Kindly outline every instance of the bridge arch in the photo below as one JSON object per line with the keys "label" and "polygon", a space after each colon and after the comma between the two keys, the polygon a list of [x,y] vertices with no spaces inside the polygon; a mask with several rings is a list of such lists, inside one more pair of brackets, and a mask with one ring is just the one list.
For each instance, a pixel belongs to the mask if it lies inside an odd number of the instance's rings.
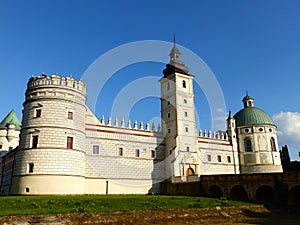
{"label": "bridge arch", "polygon": [[275,190],[271,187],[267,185],[261,185],[256,191],[256,201],[263,203],[274,203],[276,201],[276,197]]}
{"label": "bridge arch", "polygon": [[230,192],[230,199],[236,200],[247,201],[248,199],[248,194],[244,187],[241,185],[237,185],[233,187]]}
{"label": "bridge arch", "polygon": [[215,198],[219,198],[223,197],[223,193],[222,189],[218,186],[217,185],[213,185],[209,188],[208,193],[209,197]]}
{"label": "bridge arch", "polygon": [[296,186],[291,187],[289,193],[289,204],[290,206],[300,208],[300,185],[296,185]]}

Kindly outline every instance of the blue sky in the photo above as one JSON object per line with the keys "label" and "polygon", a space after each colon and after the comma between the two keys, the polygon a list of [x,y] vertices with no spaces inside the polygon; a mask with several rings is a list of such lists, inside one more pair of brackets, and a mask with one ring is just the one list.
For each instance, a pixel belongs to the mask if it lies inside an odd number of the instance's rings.
{"label": "blue sky", "polygon": [[[247,90],[255,100],[255,105],[264,110],[274,119],[278,127],[279,144],[289,144],[293,158],[297,158],[300,147],[300,110],[299,97],[300,69],[300,0],[242,0],[154,1],[70,1],[54,0],[50,1],[22,0],[15,1],[1,0],[0,5],[0,62],[1,96],[0,119],[4,117],[13,107],[21,119],[22,104],[27,81],[31,75],[38,75],[43,72],[49,75],[57,72],[62,75],[72,74],[76,79],[80,79],[90,65],[99,57],[112,49],[124,44],[144,40],[158,40],[172,42],[174,32],[178,43],[198,55],[208,66],[217,78],[225,99],[227,113],[230,108],[234,113],[242,108],[241,100]],[[152,75],[160,77],[165,64],[152,62],[145,62],[131,65],[112,75],[108,82],[101,91],[97,102],[96,113],[99,117],[103,114],[110,116],[112,103],[122,88],[139,78]],[[129,115],[132,120],[148,121],[160,114],[158,97],[148,97],[140,100],[131,110]],[[209,129],[211,117],[208,102],[201,88],[196,88],[195,100],[200,121],[198,125],[203,129]],[[168,62],[168,55],[159,51],[158,55],[165,54],[165,61]]]}

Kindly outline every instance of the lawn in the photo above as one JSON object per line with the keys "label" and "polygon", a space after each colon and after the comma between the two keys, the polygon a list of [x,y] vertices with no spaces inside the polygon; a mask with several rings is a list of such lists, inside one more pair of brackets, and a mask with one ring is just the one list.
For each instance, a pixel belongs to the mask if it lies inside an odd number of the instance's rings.
{"label": "lawn", "polygon": [[135,195],[83,195],[77,196],[14,196],[0,197],[0,216],[11,215],[42,214],[56,214],[61,213],[84,212],[120,211],[127,210],[167,209],[188,208],[202,208],[220,206],[234,206],[249,205],[249,203],[233,201],[224,199],[215,199],[198,197],[178,196]]}

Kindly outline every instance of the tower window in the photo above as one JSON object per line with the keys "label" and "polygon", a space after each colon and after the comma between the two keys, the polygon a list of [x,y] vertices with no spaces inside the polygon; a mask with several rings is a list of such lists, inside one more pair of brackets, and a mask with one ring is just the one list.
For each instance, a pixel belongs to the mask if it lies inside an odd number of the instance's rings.
{"label": "tower window", "polygon": [[169,102],[168,100],[167,105],[170,105],[170,101]]}
{"label": "tower window", "polygon": [[252,152],[252,144],[250,139],[249,138],[245,138],[244,141],[244,146],[245,150],[244,148],[245,152]]}
{"label": "tower window", "polygon": [[167,117],[170,118],[170,113],[167,113]]}
{"label": "tower window", "polygon": [[167,83],[167,90],[171,89],[170,88],[170,83]]}
{"label": "tower window", "polygon": [[211,155],[209,155],[211,154],[207,155],[207,161],[210,162],[211,162]]}
{"label": "tower window", "polygon": [[156,153],[155,150],[151,150],[151,158],[155,158]]}
{"label": "tower window", "polygon": [[187,104],[187,100],[185,99],[183,100],[184,104]]}
{"label": "tower window", "polygon": [[93,145],[93,154],[99,154],[99,145]]}
{"label": "tower window", "polygon": [[186,148],[187,153],[188,152],[189,152],[190,149],[188,145]]}
{"label": "tower window", "polygon": [[271,145],[271,149],[272,151],[276,151],[276,145],[275,140],[272,136],[270,140]]}
{"label": "tower window", "polygon": [[30,163],[28,164],[27,165],[27,172],[29,173],[33,173],[34,167],[34,163]]}
{"label": "tower window", "polygon": [[0,149],[4,148],[3,147],[2,143],[0,146]]}
{"label": "tower window", "polygon": [[135,151],[135,157],[140,157],[140,151],[141,150],[137,149]]}
{"label": "tower window", "polygon": [[31,144],[31,148],[37,148],[38,144],[38,135],[32,135]]}
{"label": "tower window", "polygon": [[171,129],[169,127],[168,132],[169,133],[171,133]]}
{"label": "tower window", "polygon": [[118,154],[119,156],[123,156],[123,148],[119,147],[121,148],[118,148]]}
{"label": "tower window", "polygon": [[41,117],[41,109],[36,109],[35,112],[35,117]]}
{"label": "tower window", "polygon": [[227,162],[230,163],[231,163],[231,157],[229,156],[227,156]]}
{"label": "tower window", "polygon": [[184,79],[182,82],[182,87],[185,88],[186,88],[186,81]]}
{"label": "tower window", "polygon": [[67,149],[73,149],[73,137],[68,136],[67,139]]}
{"label": "tower window", "polygon": [[185,117],[188,117],[188,113],[186,112],[184,112]]}
{"label": "tower window", "polygon": [[185,131],[188,132],[188,127],[185,127]]}
{"label": "tower window", "polygon": [[73,112],[72,111],[68,111],[68,119],[73,120]]}
{"label": "tower window", "polygon": [[221,155],[218,155],[217,158],[218,162],[222,162]]}

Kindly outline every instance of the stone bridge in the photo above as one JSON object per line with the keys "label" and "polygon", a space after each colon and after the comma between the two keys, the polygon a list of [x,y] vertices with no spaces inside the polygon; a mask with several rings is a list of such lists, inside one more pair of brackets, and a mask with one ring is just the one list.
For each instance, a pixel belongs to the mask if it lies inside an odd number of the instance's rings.
{"label": "stone bridge", "polygon": [[219,198],[224,197],[228,199],[259,202],[293,206],[294,207],[300,207],[300,173],[270,173],[266,174],[245,174],[223,175],[202,175],[199,182],[181,183],[174,184],[166,183],[162,185],[162,192],[165,194],[173,194],[194,195]]}

